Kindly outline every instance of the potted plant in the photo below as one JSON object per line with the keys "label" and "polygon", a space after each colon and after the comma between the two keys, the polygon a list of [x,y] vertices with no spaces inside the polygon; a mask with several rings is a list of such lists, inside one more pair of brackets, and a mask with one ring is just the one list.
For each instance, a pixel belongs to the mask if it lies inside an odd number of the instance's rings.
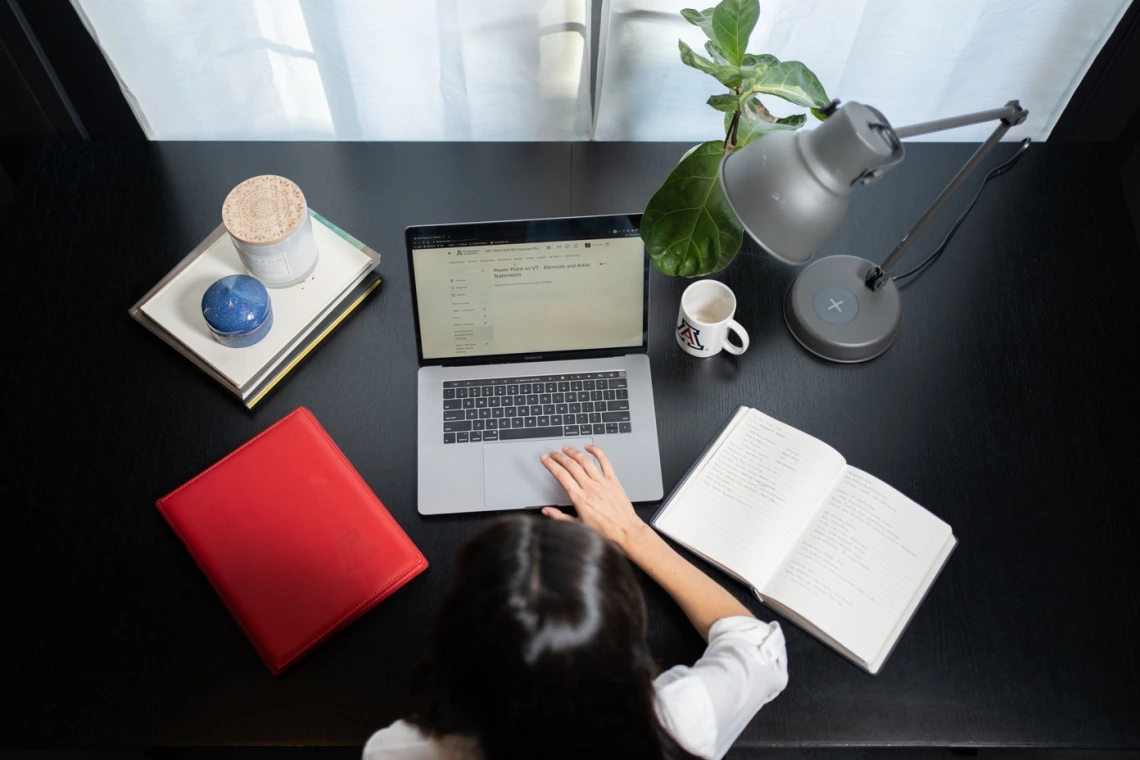
{"label": "potted plant", "polygon": [[702,143],[687,154],[648,202],[641,224],[641,235],[655,267],[666,274],[697,278],[725,268],[740,250],[744,231],[724,197],[718,178],[719,166],[726,152],[739,149],[771,131],[799,129],[808,117],[802,113],[776,119],[764,106],[759,96],[771,95],[810,109],[815,118],[824,119],[819,110],[830,102],[817,76],[797,60],[781,62],[772,55],[746,53],[746,46],[760,14],[759,0],[723,0],[716,7],[701,11],[684,9],[681,16],[705,32],[707,59],[679,40],[681,62],[712,76],[730,91],[709,97],[708,105],[724,113],[725,138]]}

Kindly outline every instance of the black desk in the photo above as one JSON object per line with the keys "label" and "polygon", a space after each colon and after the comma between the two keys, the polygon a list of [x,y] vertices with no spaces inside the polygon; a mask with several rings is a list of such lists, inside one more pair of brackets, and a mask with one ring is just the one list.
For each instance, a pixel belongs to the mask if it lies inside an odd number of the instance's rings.
{"label": "black desk", "polygon": [[[420,518],[415,509],[415,350],[402,234],[405,224],[638,211],[686,145],[513,145],[223,144],[49,145],[35,154],[2,246],[5,264],[4,461],[0,485],[0,565],[3,569],[4,690],[16,703],[0,720],[3,744],[38,747],[111,745],[353,744],[398,716],[426,627],[451,579],[452,553],[487,517]],[[881,675],[869,677],[799,630],[787,627],[792,682],[740,737],[743,745],[1040,745],[1126,747],[1140,745],[1140,605],[1137,592],[1136,371],[1126,369],[1136,348],[1137,249],[1107,146],[1035,145],[1014,171],[991,185],[941,262],[904,292],[904,329],[897,345],[870,365],[826,365],[800,350],[784,329],[779,303],[796,270],[747,252],[720,276],[735,289],[753,346],[743,357],[693,361],[672,344],[670,324],[686,282],[653,274],[651,350],[666,488],[670,488],[739,403],[751,404],[834,445],[855,465],[882,477],[948,521],[962,542]],[[152,502],[302,403],[309,406],[432,562],[432,568],[279,680],[272,679]],[[218,223],[221,200],[236,181],[269,171],[296,179],[314,207],[382,253],[383,289],[252,413],[126,316],[127,308]],[[853,252],[881,260],[972,150],[972,146],[919,144],[882,184],[856,193],[851,214],[822,254]],[[696,659],[703,645],[665,594],[647,582],[653,650],[665,666]],[[963,196],[917,247],[915,259],[936,244],[966,200]],[[760,615],[770,616],[739,584],[717,576]]]}

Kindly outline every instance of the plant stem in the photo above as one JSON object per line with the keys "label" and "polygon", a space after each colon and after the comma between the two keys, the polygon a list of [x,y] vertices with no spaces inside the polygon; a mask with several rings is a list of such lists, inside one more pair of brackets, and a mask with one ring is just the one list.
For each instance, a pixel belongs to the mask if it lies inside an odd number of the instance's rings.
{"label": "plant stem", "polygon": [[[729,149],[730,143],[733,150],[736,146],[736,135],[741,112],[738,108],[733,115],[733,119],[728,128],[722,150]],[[732,88],[738,100],[741,93],[741,87],[737,86]]]}
{"label": "plant stem", "polygon": [[736,135],[741,112],[738,110],[733,113],[733,119],[727,131],[724,143],[723,148],[727,149],[731,142],[731,146],[734,150],[736,146]]}

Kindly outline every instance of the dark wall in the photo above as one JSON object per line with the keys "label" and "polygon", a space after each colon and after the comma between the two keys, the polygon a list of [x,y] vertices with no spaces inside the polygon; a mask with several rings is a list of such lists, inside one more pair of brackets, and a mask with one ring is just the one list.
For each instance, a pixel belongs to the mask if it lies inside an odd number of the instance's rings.
{"label": "dark wall", "polygon": [[1140,239],[1140,0],[1133,1],[1076,90],[1049,137],[1049,141],[1094,141],[1114,143],[1123,189],[1128,200],[1134,226]]}
{"label": "dark wall", "polygon": [[1049,140],[1074,140],[1118,143],[1122,140],[1135,139],[1136,135],[1127,134],[1135,127],[1136,116],[1140,109],[1140,87],[1137,82],[1140,75],[1140,3],[1133,1],[1084,76],[1050,134]]}
{"label": "dark wall", "polygon": [[1140,2],[1134,2],[1131,35],[1120,47],[1120,60],[1113,73],[1110,95],[1119,98],[1117,107],[1127,106],[1129,96],[1134,101],[1131,116],[1116,139],[1118,154],[1121,160],[1121,180],[1138,240],[1140,240],[1140,106],[1135,101],[1140,100]]}
{"label": "dark wall", "polygon": [[9,203],[19,182],[25,154],[31,144],[40,139],[144,139],[143,134],[108,64],[69,0],[0,0],[0,207]]}
{"label": "dark wall", "polygon": [[0,204],[9,203],[12,199],[22,163],[24,147],[28,141],[54,136],[55,133],[33,94],[31,89],[20,73],[6,47],[0,42]]}
{"label": "dark wall", "polygon": [[62,136],[98,139],[146,139],[143,132],[121,89],[112,69],[69,0],[7,0],[8,4],[18,8],[25,27],[31,34],[44,60],[49,62],[54,92],[45,94],[60,105],[59,121],[67,121],[66,132],[56,125]]}
{"label": "dark wall", "polygon": [[35,73],[35,67],[30,64],[30,49],[25,45],[21,45],[23,36],[16,17],[7,4],[0,4],[0,207],[9,204],[14,197],[16,187],[19,183],[24,154],[29,143],[39,139],[55,137],[57,133],[36,94],[37,87],[34,81],[30,82],[28,77]]}

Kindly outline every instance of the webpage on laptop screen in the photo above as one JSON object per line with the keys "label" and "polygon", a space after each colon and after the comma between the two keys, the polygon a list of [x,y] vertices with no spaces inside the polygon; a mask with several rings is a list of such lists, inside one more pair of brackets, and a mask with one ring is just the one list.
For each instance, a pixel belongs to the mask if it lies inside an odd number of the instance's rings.
{"label": "webpage on laptop screen", "polygon": [[423,355],[424,359],[432,359],[641,346],[643,327],[644,247],[636,231],[628,236],[584,240],[450,245],[446,239],[435,246],[412,250]]}

